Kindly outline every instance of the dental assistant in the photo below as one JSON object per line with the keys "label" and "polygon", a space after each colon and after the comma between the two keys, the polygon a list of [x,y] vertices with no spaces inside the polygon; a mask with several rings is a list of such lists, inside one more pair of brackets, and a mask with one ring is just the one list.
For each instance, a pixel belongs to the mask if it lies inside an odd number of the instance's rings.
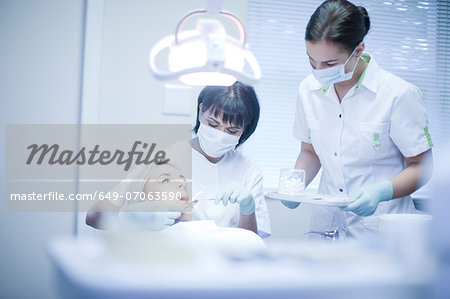
{"label": "dental assistant", "polygon": [[[349,238],[359,238],[368,231],[376,228],[367,216],[389,213],[412,213],[416,211],[410,194],[422,186],[429,179],[432,143],[421,93],[417,87],[381,68],[373,56],[365,51],[364,38],[370,27],[370,20],[366,9],[343,0],[324,1],[312,15],[307,25],[305,36],[307,54],[313,73],[301,82],[298,89],[298,96],[293,133],[301,142],[301,150],[294,167],[306,170],[306,183],[309,184],[322,166],[319,193],[350,197],[351,203],[343,209],[333,207],[313,206],[309,229],[322,232],[342,227]],[[283,202],[289,208],[296,208],[299,203]]]}

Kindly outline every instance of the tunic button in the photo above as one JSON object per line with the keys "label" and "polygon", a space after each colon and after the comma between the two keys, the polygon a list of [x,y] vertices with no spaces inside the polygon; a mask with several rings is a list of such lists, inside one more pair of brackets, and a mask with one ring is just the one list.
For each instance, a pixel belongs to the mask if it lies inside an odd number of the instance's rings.
{"label": "tunic button", "polygon": [[334,156],[337,156],[337,153],[335,151]]}
{"label": "tunic button", "polygon": [[341,116],[343,115],[339,114],[339,118],[343,117]]}
{"label": "tunic button", "polygon": [[343,192],[343,189],[341,188],[338,190],[341,192]]}

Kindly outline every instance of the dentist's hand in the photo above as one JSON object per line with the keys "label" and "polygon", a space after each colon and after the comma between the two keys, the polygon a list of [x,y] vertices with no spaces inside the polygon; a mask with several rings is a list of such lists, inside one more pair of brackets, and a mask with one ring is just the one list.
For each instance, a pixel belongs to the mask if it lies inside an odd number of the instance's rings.
{"label": "dentist's hand", "polygon": [[229,202],[233,204],[237,202],[240,207],[240,214],[245,215],[250,215],[255,212],[255,201],[252,195],[248,189],[232,181],[215,199],[215,203],[219,204],[221,201],[225,207]]}
{"label": "dentist's hand", "polygon": [[119,218],[121,222],[130,224],[134,224],[139,226],[145,229],[158,231],[163,229],[175,223],[175,220],[181,216],[181,212],[159,212],[151,211],[151,207],[148,206],[149,202],[144,202],[142,203],[125,205],[119,213]]}
{"label": "dentist's hand", "polygon": [[282,204],[290,209],[294,209],[298,207],[300,204],[300,202],[289,201],[285,200],[281,200],[281,202]]}
{"label": "dentist's hand", "polygon": [[347,207],[341,208],[344,210],[353,212],[360,216],[368,216],[372,215],[375,211],[379,203],[383,201],[388,201],[392,199],[393,193],[393,188],[392,184],[389,180],[385,180],[368,186],[363,187],[356,192],[350,199],[350,203]]}

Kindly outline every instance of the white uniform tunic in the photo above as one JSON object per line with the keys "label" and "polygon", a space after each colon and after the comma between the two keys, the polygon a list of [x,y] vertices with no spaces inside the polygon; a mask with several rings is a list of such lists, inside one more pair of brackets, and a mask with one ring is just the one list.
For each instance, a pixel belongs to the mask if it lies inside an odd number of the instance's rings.
{"label": "white uniform tunic", "polygon": [[[203,195],[213,197],[230,183],[234,181],[248,188],[254,197],[255,201],[255,213],[259,235],[264,238],[270,236],[271,232],[269,215],[266,203],[264,199],[262,173],[257,164],[236,150],[231,150],[225,153],[221,160],[216,163],[211,163],[201,154],[193,148],[192,153],[192,192],[193,196],[202,190],[201,199]],[[222,203],[216,205],[213,200],[201,200],[194,206],[194,210],[193,220],[214,220],[218,226],[227,227],[236,227],[238,223],[240,213],[239,204],[229,204],[225,208]]]}
{"label": "white uniform tunic", "polygon": [[[311,75],[302,81],[299,87],[293,135],[304,142],[312,144],[320,160],[323,169],[319,189],[320,193],[351,196],[359,187],[392,178],[405,168],[404,157],[412,157],[424,152],[433,146],[428,131],[427,119],[420,90],[415,86],[380,68],[374,59],[365,53],[362,58],[369,62],[365,71],[356,85],[345,96],[340,104],[333,85],[324,87]],[[312,211],[310,226],[311,230],[320,231],[332,230],[337,227],[347,227],[349,237],[358,237],[371,226],[367,218],[358,216],[352,212],[344,212],[337,208],[315,206]],[[411,197],[407,196],[402,198],[380,203],[374,215],[389,213],[414,213],[415,209]]]}

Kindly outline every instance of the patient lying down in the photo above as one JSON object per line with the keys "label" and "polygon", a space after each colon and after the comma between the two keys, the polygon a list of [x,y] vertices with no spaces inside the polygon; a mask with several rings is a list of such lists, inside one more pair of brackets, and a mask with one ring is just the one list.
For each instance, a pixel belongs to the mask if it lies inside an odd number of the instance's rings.
{"label": "patient lying down", "polygon": [[192,202],[186,179],[180,171],[172,165],[168,164],[153,166],[143,184],[134,189],[143,191],[133,192],[132,198],[124,203],[119,215],[121,221],[129,224],[133,223],[142,227],[154,230],[160,230],[177,222],[182,221],[190,221],[192,218]]}
{"label": "patient lying down", "polygon": [[262,239],[256,234],[250,231],[243,229],[231,227],[218,227],[215,222],[211,220],[197,221],[191,221],[193,217],[193,204],[186,178],[177,168],[170,164],[156,165],[147,170],[145,175],[140,175],[142,179],[138,179],[127,187],[127,191],[135,195],[129,200],[125,201],[119,211],[119,225],[123,228],[132,228],[135,230],[159,231],[164,230],[170,235],[180,232],[184,235],[196,240],[200,243],[203,241],[218,244],[230,243],[235,245],[235,241],[244,239],[253,244],[257,244],[257,247],[262,246]]}
{"label": "patient lying down", "polygon": [[[212,220],[192,221],[193,211],[193,205],[186,179],[177,168],[169,164],[154,166],[140,185],[131,186],[130,190],[143,190],[142,194],[145,194],[145,198],[132,200],[125,202],[119,214],[120,225],[110,237],[109,243],[112,249],[117,249],[120,254],[124,252],[132,252],[134,256],[141,264],[142,260],[148,260],[148,252],[155,254],[155,259],[167,258],[167,252],[177,246],[182,246],[184,252],[188,247],[197,252],[199,247],[209,248],[230,254],[245,254],[265,249],[265,245],[262,239],[256,234],[246,229],[231,227],[220,227]],[[155,248],[159,248],[167,246],[167,250],[162,250],[162,253],[155,252]],[[131,257],[130,253],[124,256]]]}

